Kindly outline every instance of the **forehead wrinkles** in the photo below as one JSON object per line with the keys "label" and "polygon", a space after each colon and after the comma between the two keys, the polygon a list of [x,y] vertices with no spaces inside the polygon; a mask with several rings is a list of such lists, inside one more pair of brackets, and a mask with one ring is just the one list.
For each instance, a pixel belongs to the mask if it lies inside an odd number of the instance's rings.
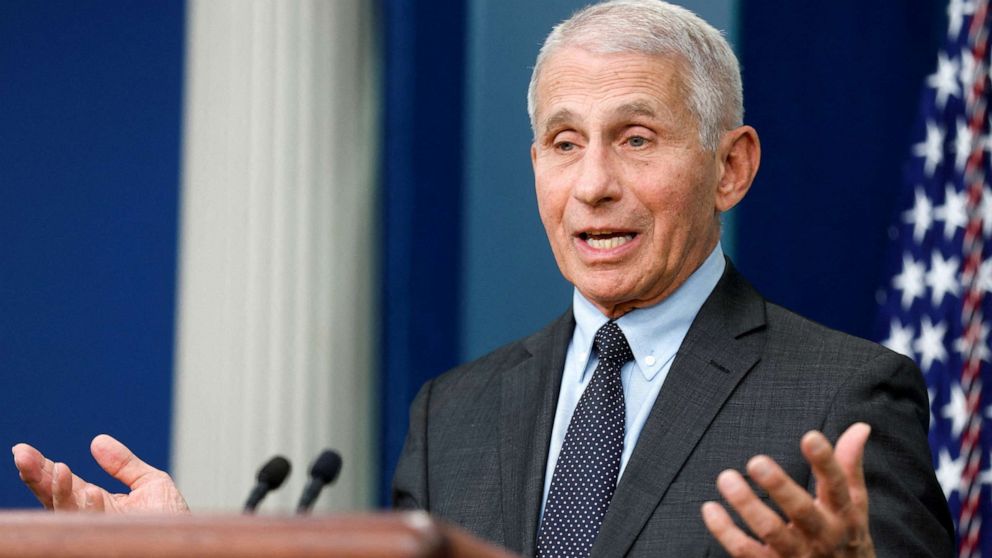
{"label": "forehead wrinkles", "polygon": [[546,130],[566,120],[585,116],[587,105],[608,102],[599,112],[613,113],[617,116],[630,116],[652,112],[657,116],[682,121],[688,114],[683,87],[676,65],[666,59],[654,59],[641,56],[624,56],[625,60],[610,55],[586,57],[584,63],[559,54],[549,60],[539,79],[537,111],[540,130]]}

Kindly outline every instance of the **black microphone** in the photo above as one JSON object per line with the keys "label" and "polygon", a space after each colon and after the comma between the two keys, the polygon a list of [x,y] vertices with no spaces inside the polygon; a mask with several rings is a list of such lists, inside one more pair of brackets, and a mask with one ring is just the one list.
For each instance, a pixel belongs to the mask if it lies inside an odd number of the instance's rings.
{"label": "black microphone", "polygon": [[281,456],[275,456],[263,465],[257,473],[257,482],[250,494],[244,508],[245,513],[249,514],[253,513],[258,504],[263,500],[267,493],[280,487],[288,476],[291,470],[291,464],[287,459]]}
{"label": "black microphone", "polygon": [[342,464],[342,460],[339,454],[331,449],[325,449],[314,462],[310,470],[310,478],[300,498],[297,509],[297,514],[307,514],[324,487],[334,482],[339,474]]}

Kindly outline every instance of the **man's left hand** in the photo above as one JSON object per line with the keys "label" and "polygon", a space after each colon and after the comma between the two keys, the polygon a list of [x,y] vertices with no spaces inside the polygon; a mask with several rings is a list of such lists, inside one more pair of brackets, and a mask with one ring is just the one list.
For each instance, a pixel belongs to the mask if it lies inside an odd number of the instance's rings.
{"label": "man's left hand", "polygon": [[839,437],[835,450],[823,434],[812,430],[802,437],[800,448],[805,458],[810,464],[816,480],[816,494],[815,498],[788,476],[780,466],[766,455],[754,456],[746,466],[751,478],[770,495],[787,517],[787,521],[758,498],[739,472],[727,469],[718,476],[717,485],[720,492],[759,539],[752,538],[735,524],[723,506],[715,502],[706,502],[702,508],[703,519],[708,529],[733,557],[874,557],[875,553],[868,526],[868,500],[862,463],[865,444],[871,429],[866,423],[855,423]]}

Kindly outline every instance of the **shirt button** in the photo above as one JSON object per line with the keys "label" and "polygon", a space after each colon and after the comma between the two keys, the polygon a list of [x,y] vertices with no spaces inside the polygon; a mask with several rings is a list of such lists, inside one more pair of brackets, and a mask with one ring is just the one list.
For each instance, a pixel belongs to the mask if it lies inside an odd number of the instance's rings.
{"label": "shirt button", "polygon": [[654,366],[656,362],[656,360],[654,356],[648,355],[645,359],[645,361],[646,365],[650,366]]}

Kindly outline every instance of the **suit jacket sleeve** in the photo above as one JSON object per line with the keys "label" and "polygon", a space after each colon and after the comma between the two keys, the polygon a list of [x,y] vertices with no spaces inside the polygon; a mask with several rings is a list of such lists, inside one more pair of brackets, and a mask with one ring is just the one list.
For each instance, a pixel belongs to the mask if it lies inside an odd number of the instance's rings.
{"label": "suit jacket sleeve", "polygon": [[[850,424],[862,420],[873,427],[865,450],[864,467],[869,496],[870,530],[879,556],[953,556],[953,527],[944,496],[933,472],[927,436],[929,420],[928,398],[920,371],[912,361],[900,355],[887,351],[866,362],[863,373],[853,375],[840,387],[826,416],[822,429],[828,438],[835,440]],[[812,475],[809,489],[814,489]]]}
{"label": "suit jacket sleeve", "polygon": [[433,381],[427,381],[420,390],[411,406],[408,432],[393,480],[392,495],[394,508],[406,510],[420,509],[429,510],[427,483],[427,419],[430,396]]}

